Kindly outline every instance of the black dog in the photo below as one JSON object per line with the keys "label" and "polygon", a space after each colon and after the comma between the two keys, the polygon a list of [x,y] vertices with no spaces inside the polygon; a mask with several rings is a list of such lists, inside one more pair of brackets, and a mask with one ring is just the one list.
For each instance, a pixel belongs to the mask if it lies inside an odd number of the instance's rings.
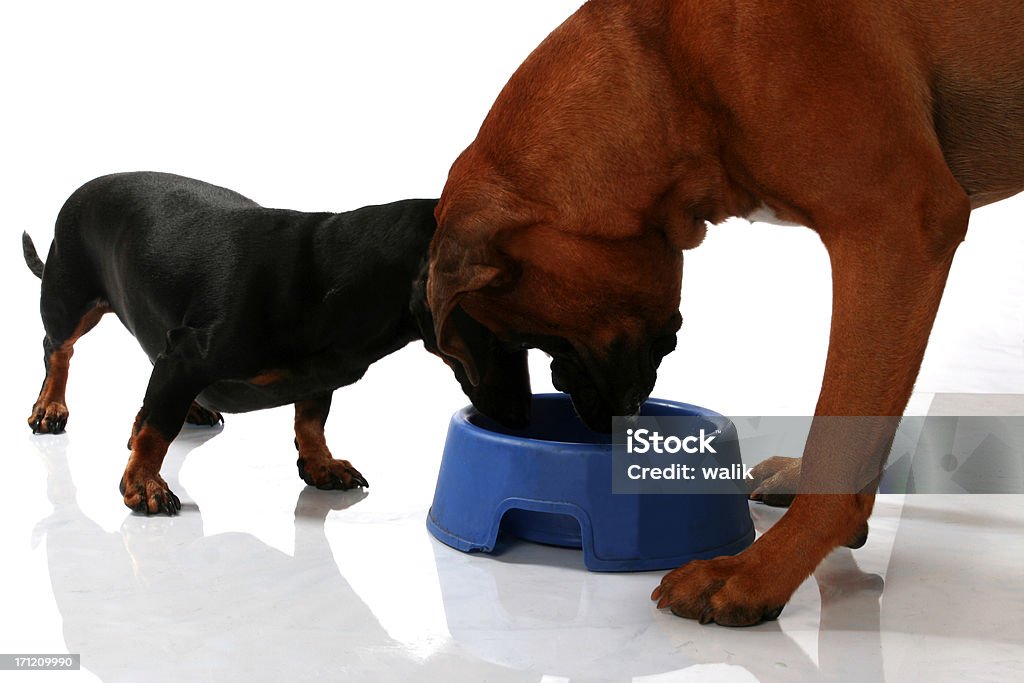
{"label": "black dog", "polygon": [[[434,200],[409,200],[337,214],[267,209],[230,190],[175,175],[156,173],[128,173],[100,177],[77,190],[61,208],[45,268],[27,234],[22,237],[27,264],[42,279],[41,312],[44,328],[45,380],[28,422],[35,433],[61,433],[69,416],[64,395],[73,343],[92,328],[106,312],[114,312],[143,348],[155,366],[129,442],[131,453],[120,487],[127,507],[140,512],[175,514],[181,504],[158,473],[167,449],[185,422],[212,425],[221,420],[220,412],[244,412],[294,403],[299,475],[307,484],[328,490],[367,486],[366,479],[347,461],[333,458],[323,438],[333,390],[360,380],[370,364],[418,338],[436,355],[433,321],[425,298],[427,249],[435,228]],[[484,355],[481,366],[495,369],[473,386],[458,363],[443,357],[478,408],[509,425],[527,421],[530,394],[525,351],[504,349],[486,330],[467,317],[458,321]]]}

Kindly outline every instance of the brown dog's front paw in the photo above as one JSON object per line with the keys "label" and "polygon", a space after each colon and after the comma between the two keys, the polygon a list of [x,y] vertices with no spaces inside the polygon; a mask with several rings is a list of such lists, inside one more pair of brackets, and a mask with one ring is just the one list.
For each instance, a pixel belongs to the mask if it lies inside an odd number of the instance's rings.
{"label": "brown dog's front paw", "polygon": [[324,490],[345,490],[358,487],[368,487],[368,482],[348,461],[334,459],[330,457],[304,457],[300,456],[297,462],[299,475],[306,484]]}
{"label": "brown dog's front paw", "polygon": [[747,486],[750,500],[760,501],[770,506],[787,507],[793,502],[799,484],[801,459],[776,456],[767,459],[754,467],[751,472],[753,478],[747,482]]}
{"label": "brown dog's front paw", "polygon": [[748,626],[777,619],[789,597],[772,596],[765,589],[764,583],[750,571],[749,562],[739,556],[702,561],[693,561],[667,574],[651,596],[659,608],[668,608],[677,616],[698,620],[702,625],[714,622],[724,626]]}
{"label": "brown dog's front paw", "polygon": [[64,430],[69,416],[69,412],[65,403],[55,402],[37,403],[27,421],[34,434],[46,433],[51,434],[61,434]]}
{"label": "brown dog's front paw", "polygon": [[148,515],[161,513],[170,516],[176,515],[181,508],[180,500],[169,488],[164,480],[158,475],[139,475],[131,476],[126,472],[120,483],[120,490],[124,498],[125,505],[135,512],[144,513]]}

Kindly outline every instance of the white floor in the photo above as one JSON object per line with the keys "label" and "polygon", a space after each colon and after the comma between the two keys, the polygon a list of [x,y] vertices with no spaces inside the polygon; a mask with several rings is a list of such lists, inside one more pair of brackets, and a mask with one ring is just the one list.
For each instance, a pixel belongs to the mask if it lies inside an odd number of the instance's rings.
{"label": "white floor", "polygon": [[[357,462],[374,475],[370,493],[327,493],[303,488],[295,475],[286,437],[274,457],[254,454],[269,435],[257,419],[242,416],[220,431],[190,428],[175,445],[164,469],[185,507],[174,519],[127,515],[115,490],[119,461],[96,457],[86,434],[21,439],[22,447],[4,463],[5,485],[19,506],[5,506],[5,651],[82,653],[83,677],[110,681],[301,680],[315,676],[341,680],[535,681],[878,680],[1021,680],[1024,675],[1024,623],[1022,619],[1024,498],[1015,496],[883,496],[872,521],[870,541],[861,551],[838,550],[804,583],[777,622],[745,630],[699,625],[656,610],[647,598],[659,574],[610,575],[585,572],[579,552],[513,542],[496,556],[464,555],[433,540],[423,527],[436,458],[430,453],[410,453],[398,463],[386,463],[382,453],[365,453]],[[779,510],[751,506],[759,531],[778,518]]]}

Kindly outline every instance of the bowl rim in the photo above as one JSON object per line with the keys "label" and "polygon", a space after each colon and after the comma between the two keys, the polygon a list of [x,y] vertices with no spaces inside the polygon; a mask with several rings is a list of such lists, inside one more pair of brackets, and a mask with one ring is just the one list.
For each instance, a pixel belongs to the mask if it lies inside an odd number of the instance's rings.
{"label": "bowl rim", "polygon": [[[451,419],[452,428],[468,432],[479,438],[520,447],[532,444],[549,448],[592,451],[611,450],[613,444],[611,440],[612,434],[608,435],[608,442],[595,443],[576,441],[564,441],[512,435],[487,429],[472,422],[471,417],[483,414],[471,404],[457,411]],[[728,418],[717,412],[698,405],[654,397],[650,397],[645,402],[676,409],[688,411],[677,416],[707,418],[720,429],[725,429],[731,422]],[[540,400],[565,402],[571,400],[568,394],[555,392],[533,394],[532,401]]]}

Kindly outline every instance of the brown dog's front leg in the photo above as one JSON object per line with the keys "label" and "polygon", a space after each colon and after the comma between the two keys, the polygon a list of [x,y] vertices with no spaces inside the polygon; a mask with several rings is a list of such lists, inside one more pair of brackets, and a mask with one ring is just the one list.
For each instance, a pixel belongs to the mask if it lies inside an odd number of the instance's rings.
{"label": "brown dog's front leg", "polygon": [[800,492],[783,518],[745,551],[736,556],[690,563],[666,575],[652,595],[660,607],[668,607],[677,615],[725,625],[749,625],[777,617],[794,591],[832,549],[859,539],[872,508],[877,481],[917,374],[953,256],[965,231],[969,209],[965,195],[950,192],[934,201],[921,201],[925,215],[910,223],[897,216],[874,224],[893,228],[870,230],[871,220],[850,220],[842,232],[822,233],[833,266],[833,313],[829,349],[822,390],[801,465]]}
{"label": "brown dog's front leg", "polygon": [[334,459],[326,443],[324,430],[331,403],[332,394],[327,394],[318,398],[297,402],[295,406],[295,444],[299,454],[297,465],[300,476],[306,484],[321,489],[338,489],[343,490],[359,487],[368,487],[368,482],[348,461]]}

